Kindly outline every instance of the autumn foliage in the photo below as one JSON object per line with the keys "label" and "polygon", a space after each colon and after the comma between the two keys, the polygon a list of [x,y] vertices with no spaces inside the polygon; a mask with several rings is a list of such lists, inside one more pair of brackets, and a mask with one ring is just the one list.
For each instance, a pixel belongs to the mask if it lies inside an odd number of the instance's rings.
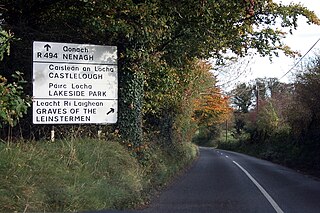
{"label": "autumn foliage", "polygon": [[201,97],[195,100],[195,113],[194,117],[198,122],[200,124],[209,126],[221,123],[225,121],[229,117],[232,110],[230,106],[229,105],[229,97],[227,96],[222,95],[221,90],[217,87],[211,87],[206,90],[205,93],[203,93]]}

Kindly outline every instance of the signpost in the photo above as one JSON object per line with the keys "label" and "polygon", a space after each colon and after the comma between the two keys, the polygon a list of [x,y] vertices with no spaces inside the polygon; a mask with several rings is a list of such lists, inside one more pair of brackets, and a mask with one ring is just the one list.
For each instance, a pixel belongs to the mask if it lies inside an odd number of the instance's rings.
{"label": "signpost", "polygon": [[44,42],[35,41],[33,44],[33,124],[108,124],[117,122],[118,100],[118,81],[117,58],[117,48],[114,46],[108,46],[66,43]]}

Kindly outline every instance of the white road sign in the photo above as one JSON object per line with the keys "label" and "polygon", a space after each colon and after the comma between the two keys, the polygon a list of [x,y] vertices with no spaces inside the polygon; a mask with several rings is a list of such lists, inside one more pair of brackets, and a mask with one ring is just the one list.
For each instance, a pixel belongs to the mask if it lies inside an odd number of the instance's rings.
{"label": "white road sign", "polygon": [[34,41],[33,46],[33,123],[38,124],[82,124],[87,123],[100,124],[117,123],[118,94],[117,48],[113,46],[62,43]]}

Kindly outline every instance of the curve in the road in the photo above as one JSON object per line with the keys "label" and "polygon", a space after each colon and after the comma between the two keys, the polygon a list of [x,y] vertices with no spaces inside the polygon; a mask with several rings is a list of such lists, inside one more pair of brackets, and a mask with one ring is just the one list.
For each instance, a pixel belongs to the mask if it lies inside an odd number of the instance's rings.
{"label": "curve in the road", "polygon": [[[316,213],[320,212],[320,182],[314,179],[309,178],[290,169],[262,160],[242,154],[209,148],[200,148],[200,156],[198,160],[185,175],[180,178],[170,187],[166,190],[162,192],[158,198],[154,199],[150,207],[140,211],[124,211],[127,212],[160,213],[182,213],[241,212],[249,213],[278,212]],[[121,212],[119,211],[99,211],[100,213],[105,212]]]}

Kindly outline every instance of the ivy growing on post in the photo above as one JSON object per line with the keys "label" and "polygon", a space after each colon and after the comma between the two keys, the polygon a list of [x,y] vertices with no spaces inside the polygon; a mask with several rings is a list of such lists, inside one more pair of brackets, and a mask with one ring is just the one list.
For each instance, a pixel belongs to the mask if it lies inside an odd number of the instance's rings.
{"label": "ivy growing on post", "polygon": [[118,124],[122,138],[128,141],[124,141],[130,150],[134,150],[139,148],[142,144],[142,113],[143,93],[144,95],[143,86],[143,73],[132,70],[128,68],[123,68],[119,74],[119,86],[120,84],[119,93],[119,111]]}

